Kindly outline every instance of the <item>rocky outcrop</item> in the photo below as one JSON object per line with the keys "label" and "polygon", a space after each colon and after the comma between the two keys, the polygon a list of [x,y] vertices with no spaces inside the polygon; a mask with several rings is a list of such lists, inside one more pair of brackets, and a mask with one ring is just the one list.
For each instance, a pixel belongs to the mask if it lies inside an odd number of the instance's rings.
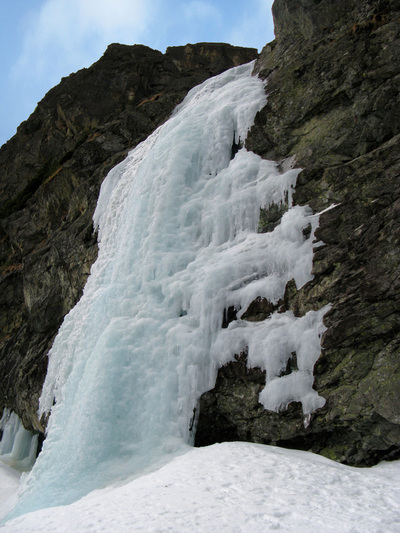
{"label": "rocky outcrop", "polygon": [[[257,72],[267,80],[268,103],[258,115],[246,146],[267,159],[282,160],[302,168],[296,188],[295,203],[310,205],[316,213],[334,204],[335,208],[322,214],[316,238],[326,244],[315,249],[313,269],[314,279],[298,291],[293,283],[286,290],[287,305],[298,316],[331,302],[332,307],[324,320],[327,330],[322,339],[322,353],[314,368],[314,387],[326,400],[325,406],[312,414],[309,425],[304,427],[301,405],[292,403],[286,411],[275,413],[264,410],[258,402],[258,395],[266,379],[262,370],[246,368],[246,353],[220,370],[215,388],[202,396],[196,441],[200,445],[225,440],[249,440],[311,450],[352,465],[370,465],[382,459],[400,457],[400,236],[400,96],[400,2],[392,0],[351,1],[276,0],[273,7],[276,40],[265,47],[256,65]],[[268,302],[258,299],[247,313],[246,319],[267,319]]]}
{"label": "rocky outcrop", "polygon": [[43,431],[43,426],[37,417],[38,400],[47,368],[47,354],[63,318],[79,299],[92,264],[97,255],[96,237],[93,233],[92,218],[102,180],[113,166],[123,159],[127,151],[143,140],[158,126],[167,119],[174,108],[184,97],[189,89],[208,78],[236,65],[255,59],[258,51],[221,44],[201,44],[170,48],[164,54],[143,46],[127,46],[114,44],[109,46],[103,57],[91,67],[69,76],[47,94],[27,121],[21,124],[16,134],[0,151],[0,217],[0,412],[6,407],[17,413],[27,429]]}

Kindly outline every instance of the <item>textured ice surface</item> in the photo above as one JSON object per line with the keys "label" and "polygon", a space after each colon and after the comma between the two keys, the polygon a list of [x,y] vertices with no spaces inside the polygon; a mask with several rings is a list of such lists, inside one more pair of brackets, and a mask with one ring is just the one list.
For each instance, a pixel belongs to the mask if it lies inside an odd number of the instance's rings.
{"label": "textured ice surface", "polygon": [[[307,207],[293,207],[284,216],[280,225],[269,234],[257,234],[259,207],[291,200],[298,170],[281,173],[276,165],[242,149],[231,160],[232,138],[244,140],[257,112],[266,103],[263,82],[251,76],[252,64],[233,69],[194,88],[168,121],[126,157],[104,180],[94,220],[99,230],[99,253],[79,304],[67,315],[51,350],[48,373],[40,402],[42,412],[52,410],[43,450],[29,477],[15,513],[73,501],[95,488],[103,486],[115,479],[140,472],[174,454],[185,451],[195,432],[189,430],[192,414],[200,395],[214,385],[217,369],[245,345],[249,347],[249,361],[268,370],[268,383],[260,398],[268,409],[280,409],[293,400],[301,401],[306,414],[325,403],[312,388],[312,367],[319,354],[319,336],[323,330],[321,310],[297,320],[291,313],[274,317],[262,324],[248,324],[241,319],[226,330],[221,329],[224,309],[233,304],[244,309],[256,295],[275,301],[282,297],[286,283],[294,277],[298,288],[311,279],[313,235],[307,240],[301,231],[311,223],[313,231],[319,222]],[[284,379],[277,376],[293,349],[298,353],[299,371]]]}

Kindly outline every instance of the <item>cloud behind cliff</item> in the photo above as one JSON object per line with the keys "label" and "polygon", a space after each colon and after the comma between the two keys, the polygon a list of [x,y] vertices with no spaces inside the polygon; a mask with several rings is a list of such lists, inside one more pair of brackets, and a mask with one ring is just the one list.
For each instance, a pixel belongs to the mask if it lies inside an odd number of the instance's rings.
{"label": "cloud behind cliff", "polygon": [[27,68],[31,71],[31,83],[38,82],[44,78],[53,78],[57,75],[67,75],[69,71],[76,69],[78,65],[87,66],[104,51],[105,46],[117,39],[121,41],[128,41],[132,38],[139,40],[145,37],[148,22],[152,14],[152,4],[148,4],[143,0],[78,0],[45,0],[38,11],[31,11],[28,16],[29,25],[24,36],[20,55],[11,72],[12,77],[16,80],[23,78]]}
{"label": "cloud behind cliff", "polygon": [[89,66],[100,57],[111,42],[118,42],[126,44],[144,44],[164,52],[166,47],[204,41],[227,42],[236,45],[260,48],[274,37],[271,13],[272,0],[249,0],[245,2],[237,0],[188,0],[33,0],[2,0],[0,4],[0,28],[5,44],[0,49],[0,94],[0,145],[13,135],[19,123],[27,118],[47,91],[70,73]]}

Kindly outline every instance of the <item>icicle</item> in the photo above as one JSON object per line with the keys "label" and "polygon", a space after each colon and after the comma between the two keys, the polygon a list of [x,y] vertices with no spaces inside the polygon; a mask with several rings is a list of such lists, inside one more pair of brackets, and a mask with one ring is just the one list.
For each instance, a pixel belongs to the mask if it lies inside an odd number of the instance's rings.
{"label": "icicle", "polygon": [[0,442],[0,461],[18,470],[25,471],[29,470],[33,465],[35,461],[38,441],[38,435],[33,435],[30,431],[25,430],[19,418],[14,412],[10,412],[8,409],[4,409],[3,415],[0,421],[0,430],[2,430],[2,438]]}

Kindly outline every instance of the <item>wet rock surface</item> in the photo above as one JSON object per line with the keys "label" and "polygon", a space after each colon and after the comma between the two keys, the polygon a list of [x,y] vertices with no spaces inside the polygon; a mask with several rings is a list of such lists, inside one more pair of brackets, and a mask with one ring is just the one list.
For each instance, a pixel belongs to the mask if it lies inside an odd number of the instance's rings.
{"label": "wet rock surface", "polygon": [[70,75],[44,97],[28,120],[21,124],[16,134],[0,151],[0,387],[0,412],[6,407],[18,413],[27,429],[43,431],[43,423],[37,419],[38,400],[47,368],[47,354],[63,318],[79,299],[97,253],[96,237],[93,233],[92,216],[96,205],[101,183],[108,171],[125,157],[127,151],[143,140],[166,119],[191,88],[208,78],[236,65],[256,59],[257,51],[223,44],[201,44],[170,48],[164,54],[143,46],[110,45],[101,59],[91,67]]}
{"label": "wet rock surface", "polygon": [[[332,307],[324,320],[327,330],[323,337],[321,355],[314,368],[314,387],[326,400],[325,406],[312,414],[309,424],[305,428],[301,406],[292,403],[286,411],[275,413],[263,409],[258,402],[260,383],[246,379],[250,371],[242,360],[230,363],[219,371],[216,387],[201,397],[197,444],[237,439],[311,450],[336,460],[354,465],[370,465],[380,460],[400,457],[400,228],[400,97],[400,1],[347,2],[276,0],[273,7],[276,40],[265,47],[256,65],[257,72],[267,80],[268,103],[258,115],[246,146],[267,159],[286,160],[303,169],[296,185],[295,204],[309,204],[316,213],[337,205],[321,215],[315,239],[325,244],[315,248],[313,268],[314,279],[299,290],[295,286],[287,287],[285,303],[297,316],[331,303]],[[243,316],[248,320],[266,319],[265,303],[258,299]]]}

